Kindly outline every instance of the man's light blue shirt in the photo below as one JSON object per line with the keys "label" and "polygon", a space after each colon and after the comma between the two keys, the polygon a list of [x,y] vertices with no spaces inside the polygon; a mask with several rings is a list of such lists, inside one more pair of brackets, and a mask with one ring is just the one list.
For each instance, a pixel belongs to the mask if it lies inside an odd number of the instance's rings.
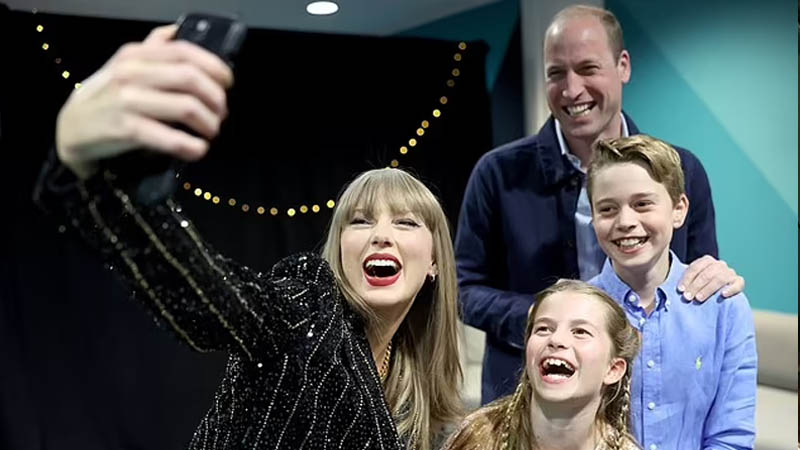
{"label": "man's light blue shirt", "polygon": [[725,299],[718,292],[703,303],[685,301],[677,287],[687,267],[671,252],[671,264],[667,280],[656,289],[655,308],[649,315],[640,305],[639,296],[615,273],[610,260],[606,260],[601,273],[589,282],[607,292],[623,306],[629,320],[642,334],[642,350],[634,361],[632,385],[632,419],[635,436],[644,450],[752,449],[754,445],[757,362],[754,323],[751,310],[744,293]]}
{"label": "man's light blue shirt", "polygon": [[[582,183],[577,202],[577,206],[574,219],[575,223],[577,260],[578,258],[579,274],[581,280],[588,280],[598,274],[601,269],[606,256],[598,242],[593,227],[591,209],[586,187],[586,169],[582,167],[581,162],[578,157],[571,153],[562,132],[560,124],[557,119],[555,123],[556,135],[561,152],[576,169],[583,174]],[[621,136],[629,137],[629,129],[624,116],[621,112]]]}

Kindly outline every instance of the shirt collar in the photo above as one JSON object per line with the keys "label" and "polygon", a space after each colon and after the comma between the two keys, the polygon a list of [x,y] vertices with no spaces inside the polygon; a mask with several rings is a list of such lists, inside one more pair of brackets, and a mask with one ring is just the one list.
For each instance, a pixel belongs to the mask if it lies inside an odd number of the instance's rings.
{"label": "shirt collar", "polygon": [[[583,173],[587,172],[581,167],[581,165],[579,158],[570,152],[568,145],[563,135],[559,120],[554,118],[557,141],[561,152],[575,168]],[[622,127],[622,136],[627,137],[630,135],[628,125],[624,115],[620,112]]]}
{"label": "shirt collar", "polygon": [[[609,294],[614,298],[622,302],[624,306],[633,307],[638,307],[639,303],[639,297],[617,274],[613,268],[610,258],[606,258],[601,273],[598,275],[600,283]],[[685,270],[685,266],[674,253],[670,249],[670,266],[668,275],[664,282],[657,287],[656,292],[657,309],[669,310],[670,306],[669,298],[681,295],[677,288]]]}

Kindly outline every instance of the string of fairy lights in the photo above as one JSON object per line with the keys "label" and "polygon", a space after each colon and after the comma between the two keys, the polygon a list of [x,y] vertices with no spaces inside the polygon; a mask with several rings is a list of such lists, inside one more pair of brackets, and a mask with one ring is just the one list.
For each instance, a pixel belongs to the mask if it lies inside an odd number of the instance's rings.
{"label": "string of fairy lights", "polygon": [[[281,208],[277,206],[263,206],[270,204],[266,202],[248,202],[242,201],[235,196],[220,196],[205,187],[186,181],[182,186],[184,190],[191,193],[196,198],[207,201],[212,205],[225,206],[238,209],[242,213],[263,216],[282,216],[292,218],[302,215],[319,213],[325,209],[332,210],[336,204],[333,198],[323,202],[308,202]],[[419,126],[413,131],[410,138],[396,149],[398,155],[390,161],[388,167],[396,168],[400,166],[401,160],[409,155],[414,148],[418,146],[434,121],[442,117],[444,107],[449,103],[448,92],[456,86],[456,81],[461,75],[460,64],[468,45],[464,42],[458,42],[456,51],[452,56],[453,66],[443,87],[445,91],[438,99],[435,107],[431,110],[430,115],[419,122]],[[48,42],[45,26],[38,19],[34,30],[41,36],[41,50],[50,54],[57,53],[50,38]],[[58,68],[63,79],[69,82],[72,75],[63,62],[61,57],[55,56],[52,61]],[[81,88],[81,82],[74,82],[73,86],[76,90]],[[32,12],[35,16],[38,11],[33,8]]]}

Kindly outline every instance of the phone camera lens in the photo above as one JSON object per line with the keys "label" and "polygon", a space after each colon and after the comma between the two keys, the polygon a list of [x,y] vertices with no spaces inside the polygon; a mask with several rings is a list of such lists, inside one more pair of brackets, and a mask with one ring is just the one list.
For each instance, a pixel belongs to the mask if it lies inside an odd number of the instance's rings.
{"label": "phone camera lens", "polygon": [[209,25],[208,21],[206,20],[199,20],[196,25],[196,29],[198,32],[202,32],[206,31]]}

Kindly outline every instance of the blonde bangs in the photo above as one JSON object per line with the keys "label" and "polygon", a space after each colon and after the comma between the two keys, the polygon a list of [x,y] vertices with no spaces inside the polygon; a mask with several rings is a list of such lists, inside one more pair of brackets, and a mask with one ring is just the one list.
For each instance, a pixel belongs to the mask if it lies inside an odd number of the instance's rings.
{"label": "blonde bangs", "polygon": [[366,330],[368,335],[382,328],[382,322],[348,283],[341,264],[341,233],[357,211],[375,217],[385,207],[391,215],[413,213],[433,234],[433,257],[438,269],[438,275],[434,284],[429,281],[431,298],[416,301],[394,336],[394,354],[388,378],[385,383],[385,395],[400,435],[416,450],[432,450],[436,435],[463,415],[459,391],[463,380],[459,360],[459,310],[455,262],[449,225],[437,198],[421,181],[402,169],[373,169],[360,175],[344,190],[335,209],[322,253],[330,265],[345,299],[366,321]]}
{"label": "blonde bangs", "polygon": [[422,220],[428,229],[435,230],[439,225],[440,218],[437,212],[439,208],[438,202],[425,185],[411,175],[399,169],[378,169],[366,173],[354,180],[341,197],[336,213],[342,215],[342,226],[352,218],[357,210],[371,216],[377,216],[381,207],[388,207],[390,214],[395,215],[407,213],[412,213]]}

